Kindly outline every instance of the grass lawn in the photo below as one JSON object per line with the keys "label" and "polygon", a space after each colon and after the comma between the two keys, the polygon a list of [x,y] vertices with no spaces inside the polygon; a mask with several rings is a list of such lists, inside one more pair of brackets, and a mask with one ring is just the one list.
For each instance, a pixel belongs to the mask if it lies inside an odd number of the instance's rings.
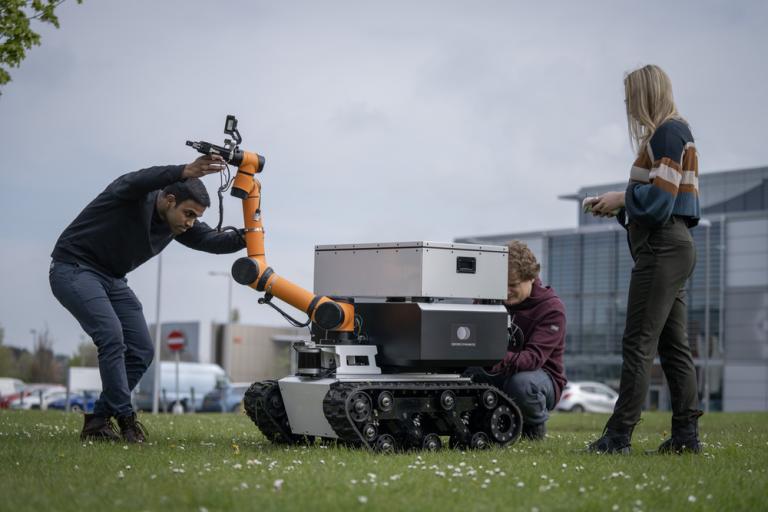
{"label": "grass lawn", "polygon": [[593,456],[578,451],[600,432],[607,416],[556,414],[550,419],[548,440],[536,443],[522,441],[511,447],[478,452],[450,451],[381,455],[335,447],[287,448],[270,445],[244,415],[142,416],[152,438],[148,445],[86,444],[77,441],[82,418],[74,413],[1,411],[0,416],[0,511],[94,510],[165,511],[269,510],[314,512],[336,510],[421,511],[556,510],[612,511],[701,510],[768,510],[768,414],[708,414],[700,420],[705,448],[700,456],[648,456],[642,452],[656,447],[667,433],[669,414],[647,413],[636,431],[631,456]]}

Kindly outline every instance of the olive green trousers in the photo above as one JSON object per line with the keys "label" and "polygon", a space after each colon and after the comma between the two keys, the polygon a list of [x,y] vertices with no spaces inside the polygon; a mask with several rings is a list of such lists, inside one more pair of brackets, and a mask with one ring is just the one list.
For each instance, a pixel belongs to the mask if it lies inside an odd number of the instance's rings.
{"label": "olive green trousers", "polygon": [[613,414],[606,427],[620,431],[631,431],[639,420],[650,385],[650,372],[657,351],[669,387],[673,414],[672,427],[685,425],[700,414],[696,373],[687,336],[687,315],[685,285],[695,266],[696,252],[693,240],[684,219],[673,216],[665,225],[655,228],[647,228],[631,222],[627,229],[630,249],[634,262],[629,289],[626,324],[622,342],[623,359],[619,395]]}

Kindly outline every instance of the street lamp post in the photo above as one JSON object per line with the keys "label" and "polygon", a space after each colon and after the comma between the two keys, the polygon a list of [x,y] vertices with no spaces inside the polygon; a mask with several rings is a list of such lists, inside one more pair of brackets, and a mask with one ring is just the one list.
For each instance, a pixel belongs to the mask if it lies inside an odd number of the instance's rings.
{"label": "street lamp post", "polygon": [[227,314],[224,333],[222,342],[223,346],[222,355],[224,369],[228,376],[229,375],[230,369],[230,353],[231,333],[232,315],[233,317],[232,306],[232,286],[233,280],[231,274],[228,272],[216,271],[209,271],[209,275],[214,276],[226,277],[228,281],[227,308]]}
{"label": "street lamp post", "polygon": [[157,276],[156,299],[155,334],[155,354],[154,359],[155,369],[154,374],[153,401],[152,410],[153,414],[158,414],[159,410],[159,399],[161,384],[161,320],[160,315],[161,311],[160,307],[161,303],[161,289],[162,267],[162,252],[158,256],[158,271]]}
{"label": "street lamp post", "polygon": [[[36,347],[35,347],[37,340],[37,330],[33,328],[34,329],[30,329],[30,332],[32,336],[32,340],[33,342],[32,347],[32,351],[34,351]],[[20,403],[23,408],[24,402],[24,390],[23,388],[20,392]]]}

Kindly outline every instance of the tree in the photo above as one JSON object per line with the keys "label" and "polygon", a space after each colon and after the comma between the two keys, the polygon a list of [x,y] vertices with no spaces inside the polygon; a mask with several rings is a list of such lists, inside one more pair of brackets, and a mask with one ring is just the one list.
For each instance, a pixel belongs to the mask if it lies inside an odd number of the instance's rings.
{"label": "tree", "polygon": [[26,349],[13,348],[9,347],[13,355],[13,366],[8,376],[16,378],[26,381],[28,381],[30,370],[32,364],[33,358],[32,354]]}
{"label": "tree", "polygon": [[[59,21],[54,10],[65,0],[1,0],[0,5],[0,86],[8,83],[11,79],[6,67],[18,67],[25,57],[28,49],[40,44],[40,35],[31,28],[31,20],[49,23],[59,29]],[[75,0],[79,5],[83,0]]]}
{"label": "tree", "polygon": [[98,355],[96,346],[91,342],[83,342],[78,345],[77,352],[69,360],[69,366],[72,367],[77,366],[94,367],[98,367]]}
{"label": "tree", "polygon": [[29,382],[59,382],[63,380],[62,369],[56,360],[52,349],[53,343],[47,326],[43,331],[39,332],[35,344],[34,350],[28,371],[26,380]]}
{"label": "tree", "polygon": [[14,364],[14,360],[13,355],[10,349],[3,346],[4,336],[4,328],[0,325],[0,377],[7,377],[12,376]]}

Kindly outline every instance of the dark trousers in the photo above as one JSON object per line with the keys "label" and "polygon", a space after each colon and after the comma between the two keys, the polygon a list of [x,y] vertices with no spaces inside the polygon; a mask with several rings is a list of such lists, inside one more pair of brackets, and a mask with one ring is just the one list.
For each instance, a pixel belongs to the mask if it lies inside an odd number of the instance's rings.
{"label": "dark trousers", "polygon": [[140,302],[128,286],[126,278],[114,278],[84,266],[54,261],[51,265],[49,276],[51,288],[55,297],[77,320],[85,332],[91,337],[98,349],[99,368],[102,384],[102,392],[94,407],[94,413],[103,416],[120,416],[133,413],[130,394],[152,361],[154,350]]}
{"label": "dark trousers", "polygon": [[524,425],[539,425],[545,423],[549,417],[549,411],[555,407],[555,391],[553,382],[550,376],[542,369],[518,372],[510,375],[495,375],[487,374],[482,368],[472,367],[464,374],[472,376],[473,381],[491,384],[502,390],[513,399],[522,412]]}
{"label": "dark trousers", "polygon": [[630,248],[634,262],[629,289],[626,324],[622,344],[623,360],[619,395],[613,414],[608,422],[608,428],[630,432],[639,420],[650,384],[650,373],[657,350],[662,368],[669,385],[673,414],[672,425],[687,423],[697,415],[698,401],[696,372],[687,338],[687,316],[684,286],[694,269],[696,257],[695,247],[687,225],[681,218],[673,217],[664,225],[657,228],[644,228],[634,223],[630,224],[628,233]]}

